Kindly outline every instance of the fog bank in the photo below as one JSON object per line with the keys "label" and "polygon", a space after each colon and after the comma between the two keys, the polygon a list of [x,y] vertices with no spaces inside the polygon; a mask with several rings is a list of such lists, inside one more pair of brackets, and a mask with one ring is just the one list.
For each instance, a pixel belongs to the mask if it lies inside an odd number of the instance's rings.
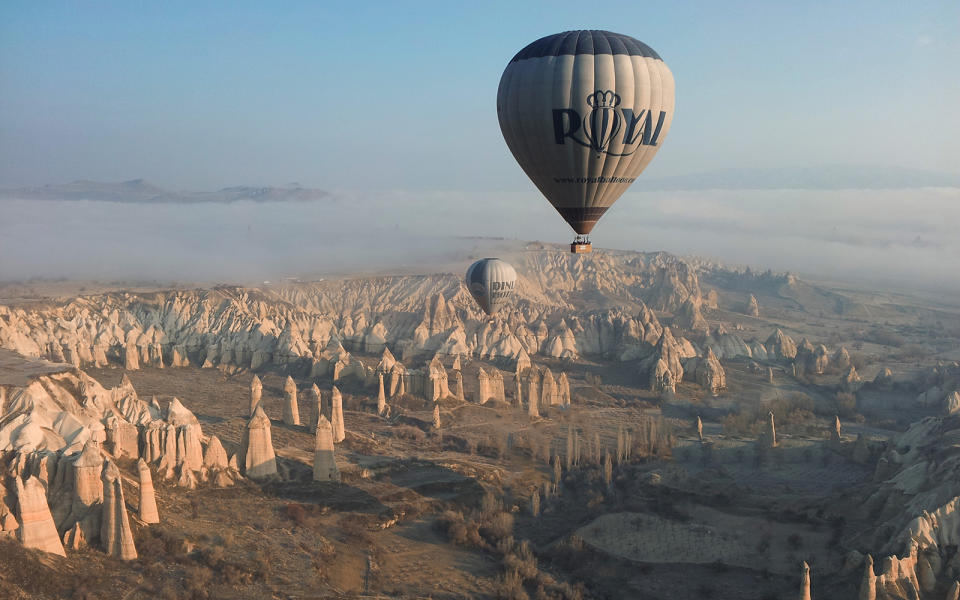
{"label": "fog bank", "polygon": [[[466,237],[497,237],[565,243],[573,233],[537,193],[397,192],[360,193],[341,191],[316,202],[290,202],[177,205],[173,204],[122,204],[93,201],[43,201],[7,200],[0,202],[0,280],[33,278],[118,279],[249,282],[278,277],[360,272],[431,271],[485,251],[492,243]],[[957,266],[960,262],[960,188],[919,188],[890,190],[729,190],[636,192],[625,195],[593,231],[594,246],[645,251],[663,250],[683,255],[700,255],[729,263],[843,279],[874,280],[935,288],[960,289]]]}

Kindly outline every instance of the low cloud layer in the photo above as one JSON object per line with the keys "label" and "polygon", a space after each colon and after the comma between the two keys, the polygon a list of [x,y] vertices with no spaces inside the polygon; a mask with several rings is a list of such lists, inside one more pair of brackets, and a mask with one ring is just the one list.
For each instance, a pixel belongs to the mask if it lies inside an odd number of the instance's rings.
{"label": "low cloud layer", "polygon": [[[403,271],[429,271],[487,250],[490,245],[473,237],[501,237],[564,243],[573,235],[543,199],[534,193],[488,194],[456,192],[415,193],[399,191],[376,193],[337,192],[324,201],[179,205],[143,205],[100,202],[7,200],[0,203],[0,280],[36,277],[247,282],[284,276],[315,276],[328,273]],[[593,233],[595,246],[704,256],[725,262],[842,280],[847,279],[960,290],[960,188],[920,188],[891,190],[724,190],[629,193],[609,212]]]}

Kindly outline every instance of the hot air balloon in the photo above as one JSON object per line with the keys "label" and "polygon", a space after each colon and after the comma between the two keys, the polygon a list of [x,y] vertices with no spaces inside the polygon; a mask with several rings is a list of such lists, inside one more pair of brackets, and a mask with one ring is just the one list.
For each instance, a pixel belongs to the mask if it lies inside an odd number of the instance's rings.
{"label": "hot air balloon", "polygon": [[577,234],[570,252],[583,253],[591,251],[588,235],[598,221],[652,160],[669,130],[674,112],[674,79],[669,69],[656,52],[636,39],[609,31],[581,30],[549,35],[528,45],[513,57],[501,77],[496,104],[501,130],[509,148],[524,171]]}
{"label": "hot air balloon", "polygon": [[508,302],[513,295],[516,281],[516,272],[510,264],[497,258],[485,258],[475,262],[466,271],[466,283],[470,292],[482,310],[488,315],[492,315]]}

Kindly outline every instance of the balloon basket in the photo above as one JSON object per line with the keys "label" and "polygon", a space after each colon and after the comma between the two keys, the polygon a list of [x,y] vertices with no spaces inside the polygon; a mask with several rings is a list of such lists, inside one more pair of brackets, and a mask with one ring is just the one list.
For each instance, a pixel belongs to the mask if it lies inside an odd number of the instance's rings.
{"label": "balloon basket", "polygon": [[586,254],[592,252],[592,246],[590,242],[575,241],[570,244],[570,249],[571,253],[578,254]]}

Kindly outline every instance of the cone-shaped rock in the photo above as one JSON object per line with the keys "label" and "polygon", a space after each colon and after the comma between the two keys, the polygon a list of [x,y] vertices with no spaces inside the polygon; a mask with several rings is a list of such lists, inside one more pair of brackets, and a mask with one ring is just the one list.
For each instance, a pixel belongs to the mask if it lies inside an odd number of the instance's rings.
{"label": "cone-shaped rock", "polygon": [[25,481],[16,477],[16,484],[19,527],[17,530],[22,544],[29,548],[33,548],[65,557],[65,552],[52,517],[47,501],[45,490],[40,480],[32,476]]}
{"label": "cone-shaped rock", "polygon": [[333,439],[335,443],[342,442],[345,438],[345,431],[342,402],[342,394],[336,386],[332,386],[331,411],[331,423],[333,435]]}
{"label": "cone-shaped rock", "polygon": [[810,589],[811,586],[810,571],[809,565],[804,561],[801,568],[801,576],[800,591],[798,596],[799,600],[811,600]]}
{"label": "cone-shaped rock", "polygon": [[767,441],[770,447],[776,447],[777,445],[776,432],[774,418],[774,414],[771,410],[769,413],[769,422],[767,432]]}
{"label": "cone-shaped rock", "polygon": [[125,560],[132,560],[138,558],[126,509],[119,471],[111,461],[104,470],[104,499],[100,538],[104,550],[108,555]]}
{"label": "cone-shaped rock", "polygon": [[244,432],[242,447],[244,459],[244,474],[251,478],[260,478],[272,476],[277,473],[276,459],[272,442],[270,421],[263,410],[262,406],[258,404],[253,416],[248,422]]}
{"label": "cone-shaped rock", "polygon": [[340,481],[340,474],[335,461],[333,429],[331,423],[321,414],[316,431],[313,477],[314,481]]}
{"label": "cone-shaped rock", "polygon": [[226,452],[217,436],[212,435],[205,450],[203,458],[203,467],[214,470],[217,469],[226,469],[228,465],[228,458]]}
{"label": "cone-shaped rock", "polygon": [[257,375],[254,375],[251,384],[251,396],[247,416],[252,418],[256,407],[260,404],[262,393],[262,383],[260,379]]}
{"label": "cone-shaped rock", "polygon": [[292,377],[288,376],[285,382],[284,389],[284,399],[282,421],[288,425],[300,425],[299,411],[297,397],[297,387]]}
{"label": "cone-shaped rock", "polygon": [[516,392],[515,396],[516,400],[516,406],[519,410],[523,408],[523,402],[522,381],[521,377],[518,372],[515,376],[515,384]]}
{"label": "cone-shaped rock", "polygon": [[[182,462],[187,465],[190,470],[197,471],[203,467],[203,451],[201,441],[201,433],[200,424],[195,425],[187,425],[178,429],[178,462]],[[182,453],[179,452],[182,445]]]}
{"label": "cone-shaped rock", "polygon": [[874,567],[873,560],[871,555],[867,555],[865,563],[864,574],[859,591],[858,600],[876,600],[876,582],[877,578],[874,572]]}
{"label": "cone-shaped rock", "polygon": [[322,414],[322,394],[319,387],[314,383],[311,388],[312,399],[311,404],[311,415],[309,425],[312,432],[315,432],[319,419]]}
{"label": "cone-shaped rock", "polygon": [[137,467],[138,467],[140,495],[139,502],[138,516],[141,521],[148,524],[159,523],[159,518],[151,472],[147,463],[143,459],[139,459]]}
{"label": "cone-shaped rock", "polygon": [[74,523],[73,527],[67,530],[63,537],[63,545],[65,549],[72,550],[79,550],[86,546],[86,540],[82,529],[79,523]]}
{"label": "cone-shaped rock", "polygon": [[379,385],[377,403],[377,414],[384,417],[386,410],[386,400],[384,386],[383,373],[378,373]]}

